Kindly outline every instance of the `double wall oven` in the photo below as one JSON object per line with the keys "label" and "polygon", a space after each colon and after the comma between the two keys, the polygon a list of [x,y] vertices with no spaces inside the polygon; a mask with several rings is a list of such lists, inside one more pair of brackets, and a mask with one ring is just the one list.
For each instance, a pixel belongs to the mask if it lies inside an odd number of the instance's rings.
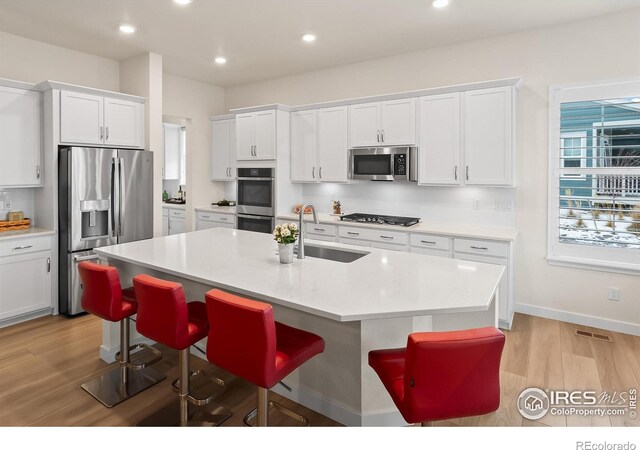
{"label": "double wall oven", "polygon": [[274,227],[275,219],[275,210],[274,173],[275,169],[271,168],[237,168],[237,229],[267,233],[271,233]]}

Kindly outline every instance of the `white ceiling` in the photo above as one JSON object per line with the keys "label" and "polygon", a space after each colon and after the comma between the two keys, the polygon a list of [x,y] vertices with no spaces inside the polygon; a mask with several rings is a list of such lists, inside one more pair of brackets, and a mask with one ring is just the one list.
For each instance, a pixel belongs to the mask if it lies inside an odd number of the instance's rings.
{"label": "white ceiling", "polygon": [[[169,0],[0,0],[0,30],[14,34],[118,60],[122,60],[146,51],[163,54],[166,72],[223,86],[230,86],[325,68],[505,33],[567,22],[638,7],[640,0],[453,0],[445,9],[433,9],[430,0],[195,0],[185,8]],[[138,27],[134,35],[124,35],[118,32],[118,25],[126,22]],[[304,44],[300,37],[305,31],[318,34],[317,42]],[[229,61],[224,67],[212,63],[216,55],[225,55]]]}

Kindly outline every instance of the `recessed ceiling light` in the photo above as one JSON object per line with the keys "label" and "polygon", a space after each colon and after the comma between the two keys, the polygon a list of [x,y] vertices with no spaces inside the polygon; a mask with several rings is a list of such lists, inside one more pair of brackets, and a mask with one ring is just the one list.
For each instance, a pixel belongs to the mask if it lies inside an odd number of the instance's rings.
{"label": "recessed ceiling light", "polygon": [[187,5],[193,2],[191,1],[193,0],[175,0],[173,1],[179,5],[183,5],[181,6]]}
{"label": "recessed ceiling light", "polygon": [[303,34],[302,37],[303,41],[308,42],[312,42],[316,40],[316,35],[309,33],[305,33],[307,34]]}
{"label": "recessed ceiling light", "polygon": [[220,57],[216,57],[214,61],[218,64],[224,64],[228,61],[227,60],[225,57],[219,56]]}
{"label": "recessed ceiling light", "polygon": [[449,0],[434,0],[432,3],[433,7],[438,8],[442,8],[448,5],[449,4]]}
{"label": "recessed ceiling light", "polygon": [[130,34],[135,32],[136,30],[136,28],[134,26],[126,24],[123,24],[119,26],[119,30],[123,33]]}

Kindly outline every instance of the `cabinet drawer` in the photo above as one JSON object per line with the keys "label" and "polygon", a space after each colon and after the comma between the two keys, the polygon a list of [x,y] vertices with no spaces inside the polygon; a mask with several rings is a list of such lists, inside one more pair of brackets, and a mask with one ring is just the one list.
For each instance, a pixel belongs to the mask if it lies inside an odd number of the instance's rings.
{"label": "cabinet drawer", "polygon": [[235,221],[235,216],[230,214],[225,214],[209,212],[199,211],[197,213],[197,220],[206,221],[216,222],[220,223],[233,224]]}
{"label": "cabinet drawer", "polygon": [[331,242],[335,242],[335,238],[336,237],[332,236],[317,234],[309,233],[305,235],[305,240],[307,239],[320,241]]}
{"label": "cabinet drawer", "polygon": [[330,236],[336,236],[337,226],[335,225],[320,224],[310,223],[305,223],[305,232],[311,234]]}
{"label": "cabinet drawer", "polygon": [[383,242],[373,241],[370,245],[371,247],[381,249],[388,250],[405,252],[406,250],[406,245],[389,243]]}
{"label": "cabinet drawer", "polygon": [[6,256],[10,256],[28,253],[43,251],[51,249],[51,236],[41,236],[43,237],[26,238],[11,240],[0,242],[0,257]]}
{"label": "cabinet drawer", "polygon": [[383,242],[401,245],[406,245],[408,240],[407,233],[403,232],[364,228],[352,227],[348,227],[339,226],[339,236],[351,239],[360,239],[378,242]]}
{"label": "cabinet drawer", "polygon": [[449,251],[451,248],[451,238],[444,236],[431,235],[421,234],[411,234],[410,239],[410,246],[415,247],[429,249],[433,249]]}
{"label": "cabinet drawer", "polygon": [[169,216],[171,217],[182,218],[186,218],[186,211],[177,209],[169,209]]}
{"label": "cabinet drawer", "polygon": [[489,241],[464,239],[454,239],[454,248],[455,252],[461,252],[480,255],[485,255],[489,256],[506,258],[509,254],[508,248],[509,244],[507,243]]}
{"label": "cabinet drawer", "polygon": [[369,247],[371,246],[369,241],[359,240],[360,239],[343,238],[339,238],[338,242],[344,244]]}
{"label": "cabinet drawer", "polygon": [[411,254],[412,253],[420,254],[424,255],[437,256],[447,258],[451,258],[451,253],[447,250],[443,250],[411,246],[409,250]]}

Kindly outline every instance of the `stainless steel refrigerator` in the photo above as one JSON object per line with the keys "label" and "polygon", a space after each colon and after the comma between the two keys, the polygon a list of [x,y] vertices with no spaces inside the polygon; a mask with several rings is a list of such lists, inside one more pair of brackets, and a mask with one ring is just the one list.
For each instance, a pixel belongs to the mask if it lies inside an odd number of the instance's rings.
{"label": "stainless steel refrigerator", "polygon": [[60,148],[59,159],[59,309],[61,313],[71,316],[84,312],[81,306],[81,285],[77,268],[79,262],[99,259],[92,249],[99,247],[152,238],[153,234],[153,153],[148,151],[77,147]]}

